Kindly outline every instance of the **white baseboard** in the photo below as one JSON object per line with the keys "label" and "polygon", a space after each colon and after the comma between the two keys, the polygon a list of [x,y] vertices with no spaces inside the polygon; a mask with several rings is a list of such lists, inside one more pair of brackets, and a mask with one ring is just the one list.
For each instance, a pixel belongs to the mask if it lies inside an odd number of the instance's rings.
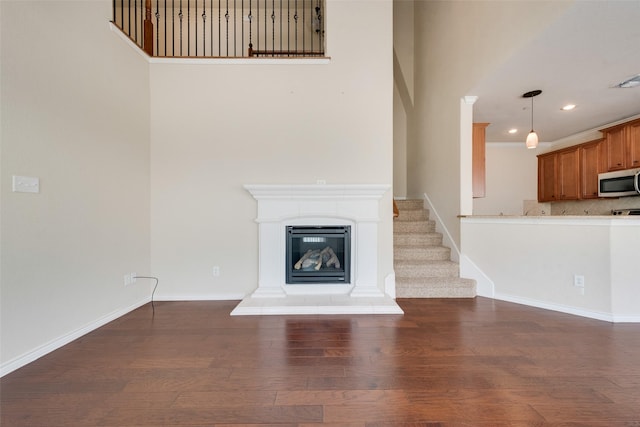
{"label": "white baseboard", "polygon": [[460,267],[460,277],[470,278],[476,280],[476,292],[478,296],[494,298],[495,290],[495,284],[468,256],[461,254],[459,265]]}
{"label": "white baseboard", "polygon": [[588,310],[570,306],[566,306],[558,304],[545,302],[506,294],[496,293],[494,299],[506,301],[524,305],[565,313],[614,323],[620,323],[624,322],[629,323],[640,323],[640,316],[620,316],[604,312]]}
{"label": "white baseboard", "polygon": [[252,291],[246,294],[242,293],[226,294],[191,295],[157,295],[154,297],[154,301],[220,301],[241,300],[254,291]]}
{"label": "white baseboard", "polygon": [[[0,365],[0,378],[8,374],[73,341],[138,308],[151,301],[150,296],[143,299],[127,307],[112,312],[76,330],[66,334]],[[158,296],[154,297],[154,301],[186,301],[209,300],[242,300],[246,294],[232,294],[194,295],[164,296]]]}
{"label": "white baseboard", "polygon": [[614,313],[613,318],[613,322],[616,323],[640,323],[640,315],[615,315]]}
{"label": "white baseboard", "polygon": [[[114,311],[78,329],[49,342],[9,361],[4,363],[0,367],[0,378],[75,340],[100,327],[150,302],[151,298],[147,297],[125,308]],[[551,310],[614,323],[640,323],[640,316],[634,315],[627,316],[586,310],[574,307],[550,303],[504,294],[497,293],[492,297],[495,299],[539,308]],[[219,294],[204,296],[200,295],[194,296],[172,296],[156,297],[154,301],[185,301],[208,300],[241,300],[246,296],[242,294]]]}
{"label": "white baseboard", "polygon": [[4,363],[0,367],[0,378],[8,374],[71,342],[128,313],[150,302],[150,297],[145,298],[127,307],[116,310],[76,330],[59,337],[24,354]]}

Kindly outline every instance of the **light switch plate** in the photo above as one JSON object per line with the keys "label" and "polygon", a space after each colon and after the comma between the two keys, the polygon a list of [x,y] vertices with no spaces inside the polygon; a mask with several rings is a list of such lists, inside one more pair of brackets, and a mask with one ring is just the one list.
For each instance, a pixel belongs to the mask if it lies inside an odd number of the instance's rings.
{"label": "light switch plate", "polygon": [[12,192],[39,193],[39,178],[35,177],[17,176],[14,175],[12,178]]}

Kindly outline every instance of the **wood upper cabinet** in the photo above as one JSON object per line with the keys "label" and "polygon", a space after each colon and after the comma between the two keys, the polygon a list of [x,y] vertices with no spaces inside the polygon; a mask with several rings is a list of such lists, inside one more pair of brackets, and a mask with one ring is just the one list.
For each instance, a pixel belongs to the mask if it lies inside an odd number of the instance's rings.
{"label": "wood upper cabinet", "polygon": [[581,181],[580,174],[580,151],[578,147],[573,147],[545,154],[538,156],[538,201],[543,202],[566,200],[576,200],[580,198]]}
{"label": "wood upper cabinet", "polygon": [[607,167],[608,171],[627,169],[626,161],[627,143],[627,137],[626,139],[627,131],[626,126],[621,125],[616,127],[603,130],[605,134],[605,140],[607,152]]}
{"label": "wood upper cabinet", "polygon": [[557,194],[560,200],[575,200],[579,198],[580,169],[579,154],[578,148],[571,148],[573,149],[564,150],[558,153],[558,177],[557,181],[558,187]]}
{"label": "wood upper cabinet", "polygon": [[640,121],[635,121],[628,125],[627,129],[629,144],[629,156],[628,156],[630,168],[640,168]]}
{"label": "wood upper cabinet", "polygon": [[486,175],[485,152],[485,130],[489,123],[473,123],[472,146],[472,167],[473,197],[478,198],[485,197],[486,191]]}
{"label": "wood upper cabinet", "polygon": [[639,119],[602,130],[605,139],[607,160],[607,170],[611,171],[627,169],[640,167],[640,119]]}
{"label": "wood upper cabinet", "polygon": [[580,199],[589,199],[598,198],[598,174],[606,170],[604,149],[605,145],[602,139],[585,143],[580,145],[579,150],[580,156]]}
{"label": "wood upper cabinet", "polygon": [[556,183],[557,179],[557,161],[558,157],[556,152],[545,154],[538,156],[538,199],[540,202],[557,201],[556,195],[557,187]]}
{"label": "wood upper cabinet", "polygon": [[624,123],[601,130],[604,135],[603,139],[594,140],[574,146],[543,154],[538,156],[538,201],[547,202],[565,200],[590,199],[598,198],[598,174],[603,172],[636,168],[640,168],[640,118],[632,121]]}

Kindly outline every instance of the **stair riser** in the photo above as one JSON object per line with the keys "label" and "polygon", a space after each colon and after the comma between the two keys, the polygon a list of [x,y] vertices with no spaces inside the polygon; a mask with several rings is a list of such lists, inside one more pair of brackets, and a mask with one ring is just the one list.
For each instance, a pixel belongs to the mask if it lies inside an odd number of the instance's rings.
{"label": "stair riser", "polygon": [[421,200],[395,200],[397,206],[400,211],[407,210],[416,210],[423,209],[424,207],[424,202]]}
{"label": "stair riser", "polygon": [[396,285],[406,289],[420,287],[436,288],[449,287],[475,287],[475,280],[457,277],[436,277],[414,278],[401,277],[396,279]]}
{"label": "stair riser", "polygon": [[396,221],[425,221],[429,220],[429,211],[422,209],[418,210],[401,210],[399,215],[396,219]]}
{"label": "stair riser", "polygon": [[395,233],[394,236],[394,244],[398,246],[405,245],[425,246],[429,246],[442,245],[442,235],[439,233]]}
{"label": "stair riser", "polygon": [[444,266],[405,265],[399,264],[395,266],[394,270],[397,278],[418,278],[441,277],[459,277],[459,266],[455,264]]}
{"label": "stair riser", "polygon": [[394,258],[397,260],[450,260],[450,249],[443,246],[423,247],[414,247],[410,246],[408,247],[396,247],[394,250]]}
{"label": "stair riser", "polygon": [[412,298],[459,297],[472,298],[476,296],[476,284],[474,280],[461,278],[434,278],[412,279],[400,278],[396,280],[396,297]]}
{"label": "stair riser", "polygon": [[404,289],[400,287],[396,287],[396,298],[474,298],[476,294],[475,288],[470,289],[466,288],[445,288],[431,289],[427,288],[417,289]]}
{"label": "stair riser", "polygon": [[399,233],[429,233],[435,231],[435,223],[432,221],[419,221],[415,222],[413,221],[409,222],[399,221],[395,221],[394,224],[394,232]]}

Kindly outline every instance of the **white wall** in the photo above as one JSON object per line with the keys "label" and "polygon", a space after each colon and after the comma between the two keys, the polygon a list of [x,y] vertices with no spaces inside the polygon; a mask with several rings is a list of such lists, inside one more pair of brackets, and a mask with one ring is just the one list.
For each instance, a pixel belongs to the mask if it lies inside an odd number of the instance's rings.
{"label": "white wall", "polygon": [[[2,219],[1,234],[2,374],[16,368],[149,299],[151,283],[141,281],[125,289],[122,276],[129,272],[160,276],[159,298],[236,298],[253,290],[257,284],[257,233],[255,200],[241,187],[247,183],[315,183],[319,178],[331,183],[365,183],[392,184],[392,5],[391,1],[327,1],[327,53],[332,57],[328,64],[318,65],[220,65],[150,64],[109,29],[111,2],[1,1],[2,83]],[[391,193],[383,200],[379,237],[379,283],[393,270]],[[11,175],[38,176],[41,181],[40,195],[11,193]],[[221,266],[221,277],[213,279],[211,266]],[[362,46],[377,46],[373,51]]]}
{"label": "white wall", "polygon": [[416,1],[415,6],[414,22],[415,28],[415,102],[414,117],[417,132],[411,137],[407,151],[408,163],[407,191],[409,196],[422,197],[426,192],[454,241],[459,244],[460,234],[457,216],[460,212],[460,101],[463,96],[475,94],[467,92],[478,82],[494,69],[520,46],[532,37],[568,6],[571,2],[552,2],[522,1],[516,2],[470,1],[440,2]]}
{"label": "white wall", "polygon": [[[216,64],[151,64],[151,185],[152,271],[162,279],[157,292],[159,298],[239,298],[257,289],[258,241],[255,200],[242,188],[243,184],[314,184],[320,178],[330,184],[359,183],[391,184],[393,147],[392,1],[365,2],[329,0],[327,4],[327,53],[331,58],[328,64],[306,65],[257,63],[248,65]],[[391,197],[390,191],[381,204],[389,209],[381,209],[379,279],[382,286],[384,277],[393,271]],[[212,266],[220,266],[220,277],[212,277]]]}
{"label": "white wall", "polygon": [[610,230],[610,259],[611,281],[613,285],[611,291],[612,311],[619,320],[640,322],[640,285],[640,276],[637,265],[640,248],[640,220],[634,224],[629,221],[620,221]]}
{"label": "white wall", "polygon": [[393,101],[394,103],[393,124],[393,195],[397,198],[406,198],[407,192],[407,176],[406,172],[407,158],[407,151],[408,123],[407,116],[397,84],[394,84],[394,90]]}
{"label": "white wall", "polygon": [[487,143],[485,156],[486,164],[486,197],[473,199],[473,215],[523,215],[523,200],[537,200],[537,154],[537,150],[528,150],[523,143]]}
{"label": "white wall", "polygon": [[[470,273],[474,267],[485,275],[468,274],[467,277],[489,278],[493,284],[493,295],[497,298],[610,321],[640,321],[640,295],[637,291],[640,281],[637,266],[633,259],[637,258],[640,245],[640,220],[632,219],[575,218],[549,217],[527,218],[470,218],[462,219],[462,250],[465,257],[460,267]],[[580,288],[574,286],[574,275],[584,275],[585,286],[583,295]]]}
{"label": "white wall", "polygon": [[407,198],[407,143],[413,128],[412,119],[414,83],[414,30],[413,26],[414,2],[403,0],[393,0],[393,9],[394,22],[393,31],[394,90],[393,124],[394,140],[393,159],[393,195],[398,198]]}
{"label": "white wall", "polygon": [[[123,287],[123,275],[128,272],[147,273],[149,268],[149,109],[148,64],[113,35],[108,26],[111,14],[111,1],[4,1],[0,2],[1,17],[2,205],[1,240],[1,371],[5,373],[64,343],[83,331],[148,300],[150,286],[139,281],[136,286]],[[12,193],[11,175],[40,177],[40,194]]]}

